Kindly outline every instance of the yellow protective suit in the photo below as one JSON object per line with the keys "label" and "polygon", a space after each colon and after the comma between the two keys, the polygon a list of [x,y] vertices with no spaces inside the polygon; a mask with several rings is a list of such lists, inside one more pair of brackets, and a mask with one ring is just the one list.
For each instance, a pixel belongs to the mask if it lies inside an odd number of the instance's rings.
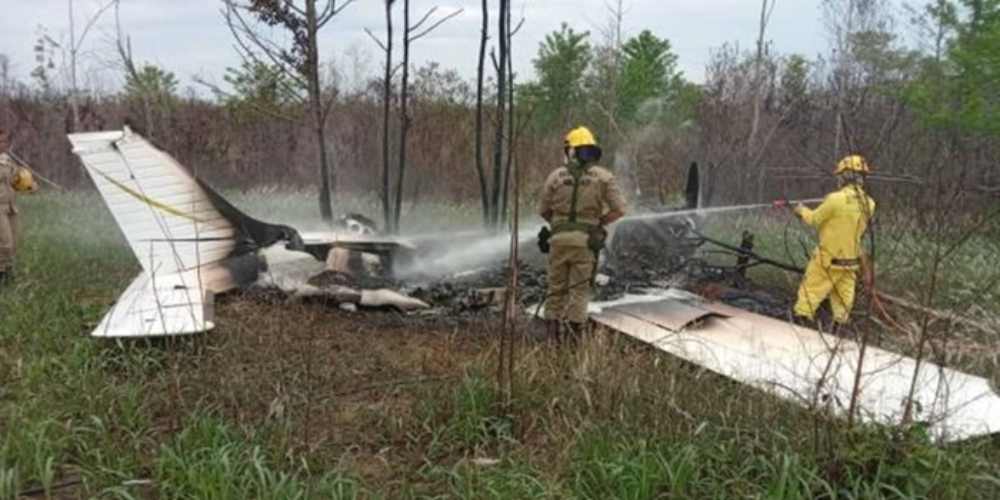
{"label": "yellow protective suit", "polygon": [[803,206],[795,211],[804,222],[817,229],[819,242],[807,267],[798,291],[798,298],[794,309],[795,315],[812,319],[823,300],[829,297],[834,320],[839,323],[847,323],[854,302],[856,281],[862,255],[861,239],[875,211],[875,203],[859,185],[851,184],[828,195],[814,211]]}

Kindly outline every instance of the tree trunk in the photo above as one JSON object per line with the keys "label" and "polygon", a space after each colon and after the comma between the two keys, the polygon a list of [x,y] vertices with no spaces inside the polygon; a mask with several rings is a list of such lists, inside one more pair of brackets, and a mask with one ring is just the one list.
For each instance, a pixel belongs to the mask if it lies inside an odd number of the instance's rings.
{"label": "tree trunk", "polygon": [[503,168],[503,162],[506,103],[507,71],[507,12],[509,8],[509,0],[500,0],[498,31],[499,35],[499,58],[496,64],[497,76],[497,99],[494,144],[494,164],[492,202],[493,210],[491,223],[494,228],[498,228],[500,222],[499,201],[501,189],[501,176]]}
{"label": "tree trunk", "polygon": [[306,16],[309,41],[306,62],[306,70],[308,78],[308,90],[310,103],[313,110],[314,126],[318,142],[321,180],[320,184],[319,201],[321,217],[324,222],[330,223],[333,219],[331,193],[331,167],[328,160],[327,150],[325,140],[325,117],[319,79],[318,36],[318,22],[316,8],[316,0],[306,0]]}
{"label": "tree trunk", "polygon": [[69,104],[71,109],[72,119],[71,128],[70,132],[76,132],[79,128],[78,80],[77,73],[77,60],[78,50],[76,36],[73,0],[68,0],[70,37],[70,69],[71,87],[69,97]]}
{"label": "tree trunk", "polygon": [[475,136],[475,164],[478,174],[482,204],[484,226],[488,226],[491,219],[490,206],[483,154],[483,98],[486,51],[488,36],[488,0],[482,0],[482,22],[477,73],[477,90]]}
{"label": "tree trunk", "polygon": [[408,92],[410,33],[410,5],[409,0],[404,0],[403,7],[404,11],[403,50],[401,90],[400,99],[400,129],[399,160],[395,202],[393,224],[393,233],[398,233],[401,214],[402,198],[404,186],[404,177],[406,166],[408,133],[410,124],[410,119],[408,115]]}
{"label": "tree trunk", "polygon": [[392,232],[392,214],[390,202],[390,162],[389,155],[390,151],[389,128],[391,97],[392,57],[393,32],[391,10],[391,0],[385,0],[385,13],[387,34],[385,51],[386,55],[384,72],[383,107],[383,135],[382,154],[383,160],[382,193],[381,199],[382,203],[384,230]]}
{"label": "tree trunk", "polygon": [[[762,69],[764,53],[764,40],[768,19],[768,10],[769,4],[768,0],[762,0],[761,7],[754,72],[753,112],[750,132],[747,144],[745,165],[750,168],[752,159],[756,158],[758,154],[756,150],[760,119],[763,93],[762,76]],[[762,201],[765,178],[765,170],[754,164],[753,167],[758,167],[757,178],[758,187],[756,201]],[[749,175],[754,174],[748,170]]]}
{"label": "tree trunk", "polygon": [[510,9],[506,12],[507,18],[507,30],[504,36],[507,42],[507,62],[508,94],[507,127],[507,156],[504,174],[503,191],[503,201],[501,209],[501,217],[504,218],[508,212],[508,199],[510,195],[509,187],[512,168],[515,130],[514,101],[515,93],[513,67],[511,54],[512,44],[511,24]]}
{"label": "tree trunk", "polygon": [[758,133],[761,109],[762,89],[761,81],[762,77],[762,67],[764,52],[764,38],[766,30],[767,18],[768,0],[762,0],[760,16],[754,72],[754,82],[753,113],[750,133],[747,146],[747,158],[751,158],[755,156],[754,150]]}

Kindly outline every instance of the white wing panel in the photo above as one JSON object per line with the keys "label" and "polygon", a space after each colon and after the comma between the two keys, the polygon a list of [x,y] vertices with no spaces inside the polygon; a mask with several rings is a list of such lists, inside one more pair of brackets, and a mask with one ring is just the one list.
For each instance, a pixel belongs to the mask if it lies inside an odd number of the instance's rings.
{"label": "white wing panel", "polygon": [[190,270],[202,265],[218,262],[230,254],[235,245],[233,228],[214,206],[204,191],[184,168],[167,154],[157,149],[141,137],[126,131],[122,133],[106,132],[71,134],[69,139],[145,271],[150,274],[167,275]]}
{"label": "white wing panel", "polygon": [[[916,359],[869,346],[860,364],[860,345],[856,342],[721,304],[704,303],[692,305],[729,317],[707,317],[692,325],[676,331],[661,326],[672,308],[665,307],[657,313],[654,302],[644,313],[636,314],[635,309],[616,304],[592,304],[591,318],[597,322],[724,376],[810,407],[827,408],[835,414],[846,415],[860,366],[858,415],[862,421],[891,425],[900,424],[912,384],[914,388],[912,420],[927,423],[933,436],[945,442],[1000,432],[1000,397],[985,379],[927,362],[918,367]],[[661,298],[659,304],[667,305],[680,299]]]}

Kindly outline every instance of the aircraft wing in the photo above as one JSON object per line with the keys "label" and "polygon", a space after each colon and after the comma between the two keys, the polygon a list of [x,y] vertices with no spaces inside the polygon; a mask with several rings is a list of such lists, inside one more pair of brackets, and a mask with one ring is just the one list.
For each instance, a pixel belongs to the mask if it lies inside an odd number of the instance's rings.
{"label": "aircraft wing", "polygon": [[197,273],[173,274],[158,279],[143,271],[121,295],[115,304],[90,335],[97,337],[138,337],[180,335],[203,332],[213,329],[214,295],[200,287]]}
{"label": "aircraft wing", "polygon": [[319,260],[325,260],[327,255],[332,248],[344,248],[354,251],[394,256],[399,253],[416,252],[416,245],[404,239],[391,238],[366,235],[357,235],[349,233],[315,232],[302,232],[301,237],[306,251]]}
{"label": "aircraft wing", "polygon": [[856,408],[859,421],[888,425],[901,424],[910,390],[914,385],[912,421],[926,423],[931,436],[947,442],[1000,432],[1000,397],[985,379],[926,361],[919,363],[913,358],[868,345],[862,358],[861,345],[853,340],[828,334],[719,303],[707,301],[680,291],[662,296],[631,296],[614,303],[591,303],[590,316],[594,321],[728,378],[817,410],[826,409],[835,415],[846,416],[860,369],[859,395]]}

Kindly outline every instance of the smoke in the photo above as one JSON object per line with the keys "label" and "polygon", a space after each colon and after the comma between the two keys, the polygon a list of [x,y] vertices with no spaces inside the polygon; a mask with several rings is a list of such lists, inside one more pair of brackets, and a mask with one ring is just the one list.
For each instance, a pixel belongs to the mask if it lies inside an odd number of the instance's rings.
{"label": "smoke", "polygon": [[[473,233],[467,232],[461,234],[472,237],[463,239],[456,236],[460,233],[444,233],[439,236],[424,235],[413,239],[420,245],[420,241],[428,248],[423,257],[407,265],[401,266],[397,270],[397,277],[403,279],[430,279],[446,277],[465,271],[469,271],[493,265],[506,259],[510,249],[511,237],[510,233],[488,234],[480,231]],[[543,225],[535,223],[522,226],[519,231],[518,246],[532,242]]]}

